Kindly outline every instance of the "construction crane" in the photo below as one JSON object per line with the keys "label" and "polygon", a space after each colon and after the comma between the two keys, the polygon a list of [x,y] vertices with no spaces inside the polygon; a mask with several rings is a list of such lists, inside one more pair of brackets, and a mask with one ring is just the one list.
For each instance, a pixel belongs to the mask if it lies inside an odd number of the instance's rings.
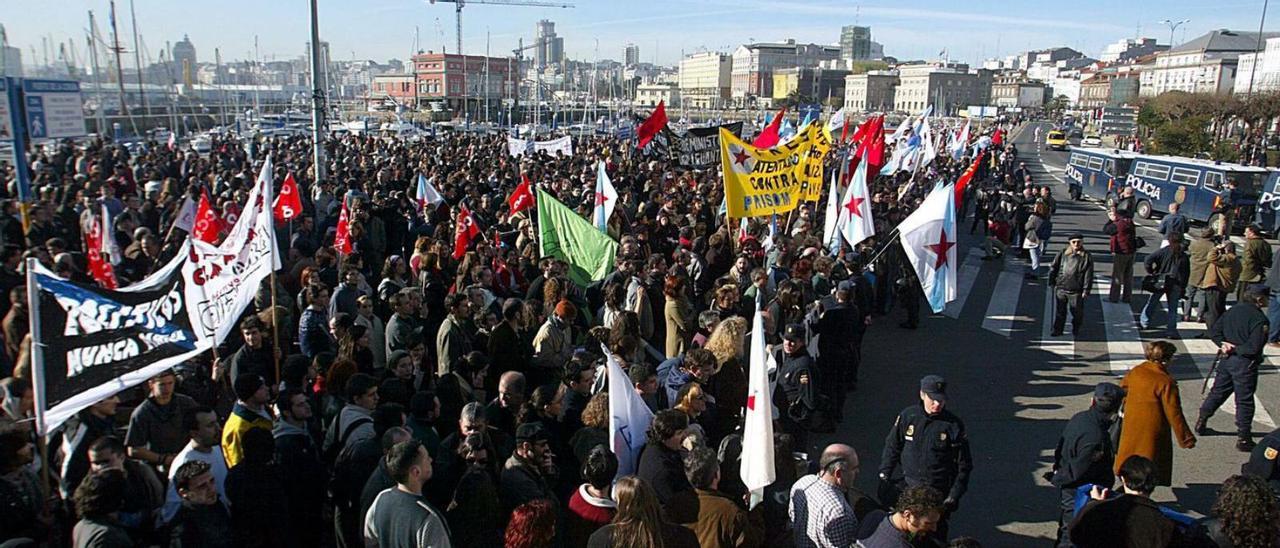
{"label": "construction crane", "polygon": [[563,2],[551,2],[535,0],[429,0],[429,3],[435,5],[437,1],[455,4],[456,22],[456,40],[457,54],[463,54],[462,27],[462,12],[464,5],[475,4],[483,4],[513,6],[536,7],[571,8],[576,7],[572,4]]}

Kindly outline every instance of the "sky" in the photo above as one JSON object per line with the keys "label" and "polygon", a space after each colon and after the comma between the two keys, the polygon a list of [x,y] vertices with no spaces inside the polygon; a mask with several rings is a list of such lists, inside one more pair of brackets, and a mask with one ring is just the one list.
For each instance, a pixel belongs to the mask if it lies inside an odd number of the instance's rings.
{"label": "sky", "polygon": [[[872,27],[872,39],[885,45],[885,54],[902,59],[936,59],[944,49],[949,59],[978,64],[982,59],[1055,46],[1069,46],[1096,58],[1106,44],[1141,34],[1168,43],[1171,29],[1162,20],[1191,20],[1176,30],[1175,44],[1218,28],[1257,31],[1263,0],[1126,0],[968,0],[964,2],[933,0],[644,0],[489,0],[573,4],[573,8],[485,5],[483,0],[469,0],[462,14],[464,50],[470,54],[509,56],[520,38],[532,43],[537,20],[553,20],[570,59],[621,59],[627,43],[639,45],[641,61],[673,66],[682,55],[706,50],[730,52],[743,42],[794,40],[836,45],[842,25],[857,24]],[[217,47],[224,59],[288,59],[302,55],[310,38],[307,0],[220,0],[214,3],[177,0],[117,0],[116,7],[122,45],[132,51],[131,3],[135,10],[146,59],[157,60],[165,45],[189,34],[200,62],[212,62]],[[368,59],[382,63],[392,58],[405,60],[415,49],[424,50],[455,52],[455,9],[452,3],[423,0],[317,0],[321,40],[330,42],[334,60]],[[39,64],[43,64],[42,38],[64,43],[71,39],[84,65],[89,10],[94,12],[101,37],[110,41],[109,0],[53,0],[33,5],[17,0],[0,0],[0,18],[11,46],[21,47],[24,65],[32,65],[32,46]],[[1266,30],[1280,30],[1280,13],[1272,7]]]}

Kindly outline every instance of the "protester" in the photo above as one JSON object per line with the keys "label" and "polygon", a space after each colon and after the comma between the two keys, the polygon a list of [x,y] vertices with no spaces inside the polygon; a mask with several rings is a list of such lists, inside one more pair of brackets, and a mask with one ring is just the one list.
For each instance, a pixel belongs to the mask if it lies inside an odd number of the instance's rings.
{"label": "protester", "polygon": [[1155,463],[1150,479],[1154,485],[1171,485],[1174,435],[1179,446],[1185,449],[1195,448],[1196,438],[1184,417],[1177,383],[1167,371],[1176,351],[1176,346],[1166,341],[1154,341],[1145,345],[1145,361],[1131,369],[1119,383],[1125,395],[1125,416],[1113,467],[1118,474],[1122,464],[1132,456],[1141,456]]}
{"label": "protester", "polygon": [[858,518],[845,494],[855,481],[860,464],[856,452],[848,445],[831,445],[825,449],[818,464],[819,470],[817,474],[802,477],[791,487],[789,512],[795,537],[794,541],[797,548],[850,546],[855,540],[858,529]]}
{"label": "protester", "polygon": [[396,483],[395,487],[384,490],[375,499],[364,520],[364,536],[366,544],[383,548],[418,547],[447,548],[451,545],[442,516],[422,498],[422,487],[430,478],[432,473],[431,460],[425,448],[416,439],[395,444],[387,455],[388,469]]}
{"label": "protester", "polygon": [[1184,535],[1170,518],[1166,517],[1150,498],[1157,484],[1157,471],[1155,463],[1144,457],[1136,455],[1126,458],[1117,470],[1122,490],[1117,497],[1110,490],[1099,486],[1093,486],[1090,492],[1091,500],[1077,514],[1069,529],[1071,542],[1081,548],[1097,548],[1108,547],[1129,548],[1178,546],[1183,540]]}
{"label": "protester", "polygon": [[124,548],[133,546],[134,542],[118,521],[118,514],[125,502],[126,483],[123,470],[105,470],[89,474],[77,487],[74,497],[76,512],[80,517],[73,530],[72,539],[75,548]]}
{"label": "protester", "polygon": [[1212,516],[1202,522],[1214,547],[1219,548],[1236,548],[1248,546],[1270,547],[1280,544],[1280,504],[1274,494],[1260,478],[1236,475],[1229,478],[1224,482],[1212,509]]}
{"label": "protester", "polygon": [[660,504],[654,491],[644,480],[633,476],[627,476],[618,480],[614,488],[617,510],[613,522],[601,528],[591,535],[587,544],[587,548],[606,548],[637,545],[660,546],[667,548],[690,548],[700,546],[696,535],[689,529],[672,524],[663,519]]}

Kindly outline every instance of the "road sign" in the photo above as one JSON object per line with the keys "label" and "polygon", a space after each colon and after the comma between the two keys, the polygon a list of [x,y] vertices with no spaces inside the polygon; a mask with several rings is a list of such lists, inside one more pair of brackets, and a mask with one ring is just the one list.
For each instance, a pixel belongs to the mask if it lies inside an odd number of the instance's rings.
{"label": "road sign", "polygon": [[0,142],[14,139],[14,125],[11,119],[11,115],[9,93],[11,92],[5,78],[0,78]]}
{"label": "road sign", "polygon": [[33,139],[57,139],[82,136],[86,135],[79,81],[24,79],[22,83],[28,135]]}

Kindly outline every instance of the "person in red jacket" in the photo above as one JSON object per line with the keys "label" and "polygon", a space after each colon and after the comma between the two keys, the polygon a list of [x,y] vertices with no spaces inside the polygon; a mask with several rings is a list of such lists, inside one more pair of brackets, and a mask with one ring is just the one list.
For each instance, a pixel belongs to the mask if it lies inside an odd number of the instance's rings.
{"label": "person in red jacket", "polygon": [[1130,302],[1132,291],[1134,257],[1138,249],[1135,226],[1131,218],[1113,208],[1108,213],[1109,220],[1103,229],[1104,233],[1110,236],[1110,250],[1114,256],[1112,264],[1111,284],[1108,300],[1114,302],[1122,301],[1126,303]]}

